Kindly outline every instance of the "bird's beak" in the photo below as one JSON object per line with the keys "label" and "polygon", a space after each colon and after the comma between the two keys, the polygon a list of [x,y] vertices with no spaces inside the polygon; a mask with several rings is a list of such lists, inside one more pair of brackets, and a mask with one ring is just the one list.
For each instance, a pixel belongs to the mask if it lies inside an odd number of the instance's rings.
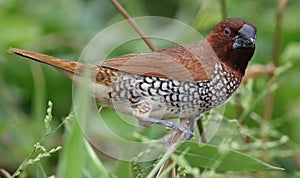
{"label": "bird's beak", "polygon": [[256,33],[256,29],[250,26],[251,25],[244,24],[243,26],[238,32],[237,36],[235,38],[233,45],[233,49],[242,48],[253,48],[255,47]]}

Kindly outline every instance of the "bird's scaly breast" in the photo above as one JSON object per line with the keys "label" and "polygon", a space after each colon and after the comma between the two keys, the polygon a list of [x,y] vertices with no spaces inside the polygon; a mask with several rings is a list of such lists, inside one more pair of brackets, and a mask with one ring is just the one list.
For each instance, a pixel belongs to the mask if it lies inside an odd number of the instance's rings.
{"label": "bird's scaly breast", "polygon": [[216,64],[212,75],[209,80],[194,82],[185,82],[149,76],[136,75],[120,72],[113,83],[111,92],[112,106],[117,110],[130,114],[134,108],[138,106],[140,102],[148,101],[151,104],[153,113],[150,117],[155,117],[159,119],[165,118],[186,117],[197,116],[202,113],[211,109],[225,102],[238,87],[240,83],[240,79],[233,74],[225,70],[224,66],[221,64]]}

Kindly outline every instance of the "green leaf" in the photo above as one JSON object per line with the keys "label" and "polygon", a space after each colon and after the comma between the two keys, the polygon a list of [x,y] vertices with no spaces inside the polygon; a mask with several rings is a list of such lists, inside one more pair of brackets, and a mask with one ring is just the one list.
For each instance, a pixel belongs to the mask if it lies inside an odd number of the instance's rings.
{"label": "green leaf", "polygon": [[95,177],[108,178],[109,176],[103,164],[93,149],[89,142],[85,140],[85,149],[87,156],[86,164],[85,165],[86,172],[87,172],[92,176],[90,177]]}
{"label": "green leaf", "polygon": [[84,145],[84,141],[80,128],[77,123],[78,122],[74,122],[70,131],[67,131],[65,144],[63,146],[62,152],[60,156],[59,164],[58,169],[58,177],[69,177],[76,178],[76,177],[80,178],[82,174],[82,168],[83,168],[85,164],[84,159],[85,161]]}
{"label": "green leaf", "polygon": [[201,144],[196,142],[188,141],[190,142],[185,142],[179,146],[175,153],[184,155],[185,159],[189,162],[191,166],[212,169],[219,171],[264,171],[285,170],[282,168],[276,167],[263,162],[250,156],[240,152],[231,150],[225,150],[219,149],[222,147],[217,147],[212,145],[206,144]]}
{"label": "green leaf", "polygon": [[47,176],[40,162],[37,162],[36,167],[36,177],[39,178],[47,178]]}
{"label": "green leaf", "polygon": [[126,161],[120,161],[122,160],[118,161],[112,171],[113,178],[114,177],[123,177],[132,178],[134,177],[133,174],[132,166],[130,162]]}

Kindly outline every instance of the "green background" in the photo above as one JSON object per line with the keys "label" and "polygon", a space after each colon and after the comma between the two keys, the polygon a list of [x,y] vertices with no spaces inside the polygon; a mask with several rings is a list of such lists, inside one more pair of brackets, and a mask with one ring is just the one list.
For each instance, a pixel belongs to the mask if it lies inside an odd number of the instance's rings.
{"label": "green background", "polygon": [[[107,0],[53,0],[49,1],[41,0],[0,0],[0,158],[0,167],[12,173],[32,150],[33,144],[39,140],[45,131],[43,122],[46,112],[48,99],[53,102],[53,124],[57,125],[70,113],[72,106],[72,83],[50,67],[20,58],[7,52],[8,47],[18,47],[66,59],[77,60],[85,46],[96,34],[111,25],[124,19]],[[267,175],[282,177],[299,175],[300,165],[299,145],[300,141],[300,81],[300,33],[299,13],[300,1],[290,1],[284,13],[282,25],[281,42],[279,53],[279,63],[276,71],[280,73],[271,82],[266,74],[249,80],[230,101],[227,105],[225,114],[228,120],[237,119],[242,126],[241,133],[235,133],[232,140],[237,135],[248,136],[251,140],[247,143],[249,147],[244,148],[245,143],[237,142],[237,148],[254,157],[284,168],[287,171],[280,171],[268,172]],[[217,23],[222,19],[220,1],[170,0],[126,0],[122,4],[132,17],[147,16],[162,16],[176,19],[190,25],[204,35]],[[232,0],[227,2],[227,8],[228,17],[242,17],[254,23],[257,27],[257,33],[256,52],[250,64],[267,64],[271,62],[274,47],[277,1],[271,0],[243,1]],[[47,175],[55,174],[59,164],[59,153],[55,153],[49,158],[42,162]],[[60,129],[54,134],[45,140],[44,145],[51,148],[57,145],[64,145],[64,129]],[[271,120],[263,120],[262,115],[265,105],[273,105]],[[135,51],[130,45],[114,52],[110,56],[114,56]],[[274,99],[271,103],[265,102],[265,94],[268,89],[275,89]],[[104,156],[105,168],[112,169],[114,161]],[[242,176],[240,175],[260,176],[252,173],[227,173],[227,175]],[[224,124],[224,130],[230,129],[230,124]],[[33,170],[29,166],[28,175],[32,175]],[[241,106],[244,112],[242,120],[240,113]],[[113,111],[107,109],[108,113]]]}

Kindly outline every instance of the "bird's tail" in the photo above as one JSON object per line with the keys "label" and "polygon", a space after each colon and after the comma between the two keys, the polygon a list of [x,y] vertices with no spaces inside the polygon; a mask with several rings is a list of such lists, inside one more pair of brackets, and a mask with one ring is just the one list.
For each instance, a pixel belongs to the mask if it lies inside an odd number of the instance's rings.
{"label": "bird's tail", "polygon": [[47,64],[48,65],[52,66],[58,70],[60,72],[67,77],[71,79],[73,79],[74,74],[80,74],[80,71],[84,68],[84,64],[77,62],[60,59],[58,58],[43,54],[29,51],[21,49],[15,48],[11,48],[7,51],[9,52],[32,60]]}

